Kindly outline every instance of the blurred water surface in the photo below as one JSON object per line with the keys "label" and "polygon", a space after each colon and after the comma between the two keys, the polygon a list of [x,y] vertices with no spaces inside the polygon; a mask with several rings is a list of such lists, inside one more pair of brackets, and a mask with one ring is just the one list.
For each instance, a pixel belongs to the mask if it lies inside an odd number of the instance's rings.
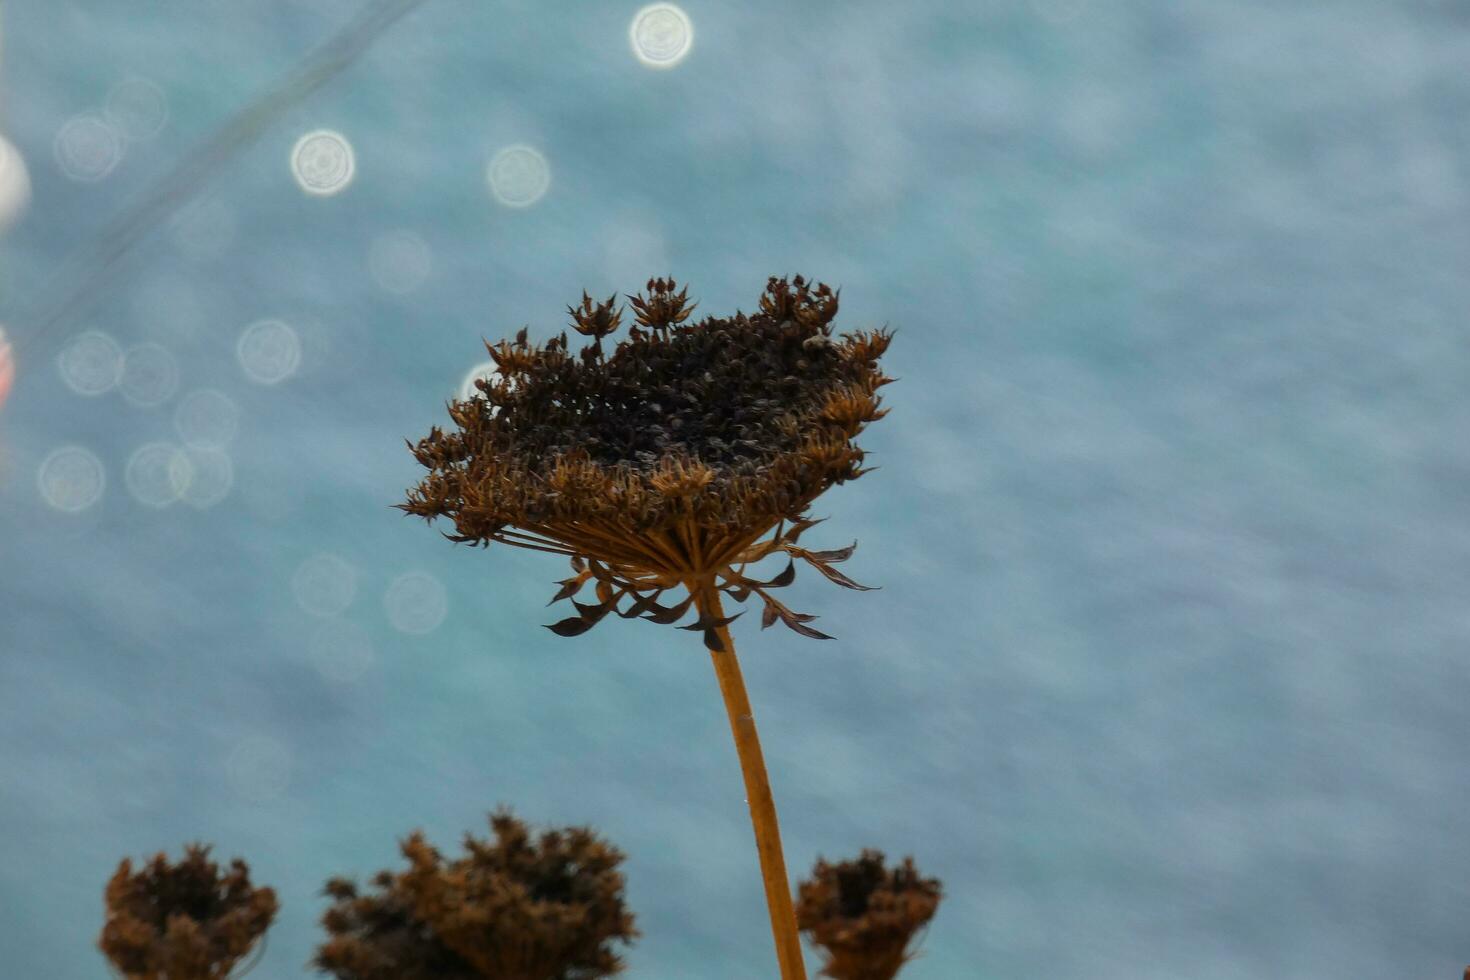
{"label": "blurred water surface", "polygon": [[674,274],[710,314],[753,309],[767,275],[802,273],[843,287],[839,330],[892,325],[886,417],[862,438],[881,469],[822,498],[814,541],[860,545],[847,571],[883,591],[850,594],[804,572],[790,599],[836,641],[735,624],[794,874],[873,845],[943,878],[947,896],[906,979],[1455,977],[1470,959],[1469,721],[1470,463],[1470,284],[1470,14],[1457,2],[1214,3],[1194,0],[686,4],[695,42],[675,67],[649,67],[628,44],[635,5],[425,2],[325,87],[287,111],[127,254],[85,312],[36,336],[25,318],[59,288],[55,270],[228,119],[355,15],[357,3],[12,0],[4,6],[3,133],[27,163],[30,206],[0,241],[0,317],[17,352],[16,380],[0,418],[0,975],[65,980],[100,977],[101,888],[118,861],[202,839],[246,860],[283,902],[257,977],[306,977],[327,877],[402,866],[394,842],[417,826],[448,851],[500,801],[534,824],[591,824],[627,852],[628,899],[645,937],[628,953],[630,978],[770,978],[775,964],[738,768],[709,661],[694,635],[616,619],[573,641],[542,630],[561,560],[530,552],[459,548],[390,508],[420,472],[402,442],[447,421],[443,405],[484,357],[481,338],[559,333],[566,304]]}

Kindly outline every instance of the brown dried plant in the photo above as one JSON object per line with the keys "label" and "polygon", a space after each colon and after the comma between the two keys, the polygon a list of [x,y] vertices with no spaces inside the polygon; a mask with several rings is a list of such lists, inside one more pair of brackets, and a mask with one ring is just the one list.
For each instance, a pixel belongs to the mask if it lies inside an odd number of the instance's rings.
{"label": "brown dried plant", "polygon": [[124,859],[105,888],[106,920],[97,944],[115,970],[128,980],[224,980],[259,939],[264,950],[263,938],[279,907],[273,889],[251,887],[248,864],[236,858],[225,875],[208,858],[210,845],[186,844],[185,857],[172,866],[162,851],[135,874],[129,859]]}
{"label": "brown dried plant", "polygon": [[[775,814],[752,714],[728,631],[720,593],[740,603],[757,594],[764,604],[762,629],[778,621],[808,638],[832,638],[805,624],[816,618],[790,609],[771,593],[795,581],[795,559],[802,559],[839,586],[867,590],[832,566],[849,558],[857,543],[834,550],[806,550],[796,542],[816,522],[805,511],[826,488],[869,473],[854,439],[868,423],[884,416],[876,389],[892,381],[877,367],[893,336],[885,329],[831,337],[839,292],[799,277],[768,280],[757,313],[686,323],[693,308],[674,280],[649,279],[648,294],[629,297],[637,322],[611,355],[604,356],[600,343],[621,321],[611,299],[569,308],[577,331],[595,340],[575,358],[567,353],[565,332],[540,347],[529,345],[523,328],[512,343],[486,344],[500,377],[476,382],[480,395],[447,406],[457,431],[432,430],[410,450],[429,473],[398,506],[411,515],[452,519],[457,533],[445,537],[488,547],[492,541],[569,557],[572,571],[550,602],[570,599],[578,614],[547,627],[563,637],[584,633],[610,613],[672,625],[694,607],[697,619],[681,629],[700,631],[713,659],[742,765],[783,980],[799,980],[804,972]],[[771,555],[786,555],[788,566],[768,581],[747,576],[747,567]],[[596,604],[572,598],[593,579]],[[678,588],[688,596],[669,606],[657,600]]]}
{"label": "brown dried plant", "polygon": [[857,860],[830,864],[819,858],[810,879],[801,883],[796,912],[801,930],[827,955],[822,975],[839,980],[892,980],[903,965],[919,954],[907,950],[913,936],[932,919],[942,896],[940,880],[920,878],[910,856],[890,871],[884,869],[884,857],[881,851],[865,849]]}
{"label": "brown dried plant", "polygon": [[335,900],[321,920],[332,937],[320,946],[311,966],[340,980],[594,980],[619,974],[625,964],[608,946],[613,940],[629,943],[639,935],[623,902],[622,854],[584,827],[545,831],[535,843],[524,825],[503,808],[489,818],[497,839],[493,844],[465,834],[467,856],[449,862],[416,831],[399,845],[411,868],[398,874],[384,870],[372,879],[378,893],[362,896],[350,879],[332,878],[323,893]]}

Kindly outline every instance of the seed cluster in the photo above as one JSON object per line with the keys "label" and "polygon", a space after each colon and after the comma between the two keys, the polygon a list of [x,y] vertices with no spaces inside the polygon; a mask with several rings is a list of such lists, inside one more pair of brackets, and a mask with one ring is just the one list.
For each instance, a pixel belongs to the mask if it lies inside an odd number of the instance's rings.
{"label": "seed cluster", "polygon": [[207,859],[211,847],[190,843],[182,860],[172,866],[162,852],[135,874],[128,859],[124,859],[105,888],[106,921],[97,945],[121,975],[131,980],[160,980],[177,977],[223,980],[267,930],[279,907],[273,889],[251,887],[248,866],[243,860],[233,859],[229,873],[221,874],[217,865]]}
{"label": "seed cluster", "polygon": [[690,515],[703,525],[731,527],[774,521],[798,509],[830,485],[861,476],[863,453],[851,441],[867,422],[882,417],[875,389],[888,382],[876,366],[892,335],[883,331],[830,338],[839,295],[823,283],[813,287],[798,276],[793,283],[770,278],[757,313],[684,324],[692,308],[672,280],[650,279],[647,296],[630,297],[638,321],[610,357],[602,357],[600,340],[618,327],[622,311],[613,311],[613,299],[569,308],[577,331],[595,340],[575,358],[566,353],[566,333],[540,347],[529,346],[523,329],[514,341],[487,346],[501,377],[477,382],[481,395],[449,406],[457,433],[437,429],[411,449],[431,475],[409,493],[405,511],[425,517],[449,516],[459,532],[455,540],[489,542],[504,528],[601,519],[635,529],[666,528]]}
{"label": "seed cluster", "polygon": [[503,808],[491,816],[495,842],[465,836],[466,856],[449,862],[416,831],[400,845],[411,867],[402,873],[380,872],[373,880],[378,893],[363,896],[349,879],[333,878],[324,891],[336,901],[321,920],[332,937],[319,948],[313,966],[341,980],[472,980],[491,977],[512,980],[591,980],[620,973],[624,964],[609,946],[614,941],[629,943],[639,935],[623,902],[623,877],[617,869],[624,855],[585,827],[545,831],[534,841],[525,825]]}
{"label": "seed cluster", "polygon": [[907,949],[913,935],[933,918],[943,893],[939,879],[921,879],[910,857],[891,870],[885,869],[883,852],[866,848],[858,859],[832,864],[819,859],[809,880],[799,883],[798,925],[828,957],[822,975],[839,980],[892,980],[904,963],[918,955]]}

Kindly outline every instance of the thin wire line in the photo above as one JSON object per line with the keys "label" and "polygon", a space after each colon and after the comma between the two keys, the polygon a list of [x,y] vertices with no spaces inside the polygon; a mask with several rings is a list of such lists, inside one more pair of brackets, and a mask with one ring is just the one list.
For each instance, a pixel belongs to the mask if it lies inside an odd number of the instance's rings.
{"label": "thin wire line", "polygon": [[387,29],[426,0],[373,0],[344,28],[305,57],[292,72],[238,112],[111,221],[90,242],[73,252],[49,281],[31,315],[18,319],[29,330],[15,341],[16,350],[24,350],[52,328],[91,307],[116,276],[118,263],[127,251],[190,198],[287,109],[304,99],[348,66]]}

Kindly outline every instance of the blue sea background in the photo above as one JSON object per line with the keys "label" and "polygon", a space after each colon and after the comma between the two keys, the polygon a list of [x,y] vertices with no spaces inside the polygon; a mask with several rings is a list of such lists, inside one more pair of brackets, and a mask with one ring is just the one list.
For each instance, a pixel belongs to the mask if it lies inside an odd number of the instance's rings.
{"label": "blue sea background", "polygon": [[[879,469],[820,498],[803,544],[859,547],[844,571],[881,591],[850,593],[803,569],[788,601],[837,639],[815,642],[747,615],[732,626],[763,740],[792,877],[873,846],[943,879],[945,898],[906,980],[1451,978],[1470,963],[1470,525],[1470,282],[1470,7],[1449,1],[1281,3],[1181,0],[682,4],[695,31],[688,58],[666,71],[641,65],[628,41],[636,4],[426,1],[319,91],[290,107],[119,259],[109,280],[64,265],[222,125],[355,16],[358,2],[10,2],[4,5],[1,130],[29,165],[31,207],[0,241],[0,317],[16,347],[18,382],[0,413],[0,978],[101,978],[102,888],[118,863],[203,840],[275,889],[282,905],[256,978],[309,977],[326,878],[403,867],[396,842],[416,827],[450,855],[499,802],[536,827],[589,824],[626,852],[627,897],[643,936],[626,954],[631,979],[756,980],[777,975],[742,782],[714,675],[696,634],[613,618],[574,640],[544,630],[563,559],[504,547],[469,549],[391,508],[422,473],[403,443],[434,426],[488,339],[559,334],[580,294],[632,293],[660,273],[688,283],[701,315],[753,311],[767,275],[800,273],[842,287],[838,330],[891,326],[885,417],[859,439]],[[129,492],[124,469],[140,445],[175,441],[178,406],[197,388],[223,392],[239,409],[229,494],[212,506],[145,507]],[[54,148],[61,128],[137,76],[166,94],[168,123],[94,183],[66,177]],[[84,330],[168,348],[181,368],[177,392],[155,408],[69,389],[57,357]],[[303,194],[287,162],[298,136],[336,129],[355,149],[356,179],[334,197]],[[48,454],[71,445],[93,452],[107,473],[101,500],[76,514],[49,507],[38,478]],[[274,317],[302,339],[300,370],[277,385],[252,383],[236,354],[243,330]],[[488,190],[486,164],[513,143],[543,154],[552,183],[532,207],[505,207]],[[409,293],[385,290],[369,268],[373,242],[404,229],[428,245],[432,271]],[[35,318],[72,290],[88,302],[44,332]]]}

